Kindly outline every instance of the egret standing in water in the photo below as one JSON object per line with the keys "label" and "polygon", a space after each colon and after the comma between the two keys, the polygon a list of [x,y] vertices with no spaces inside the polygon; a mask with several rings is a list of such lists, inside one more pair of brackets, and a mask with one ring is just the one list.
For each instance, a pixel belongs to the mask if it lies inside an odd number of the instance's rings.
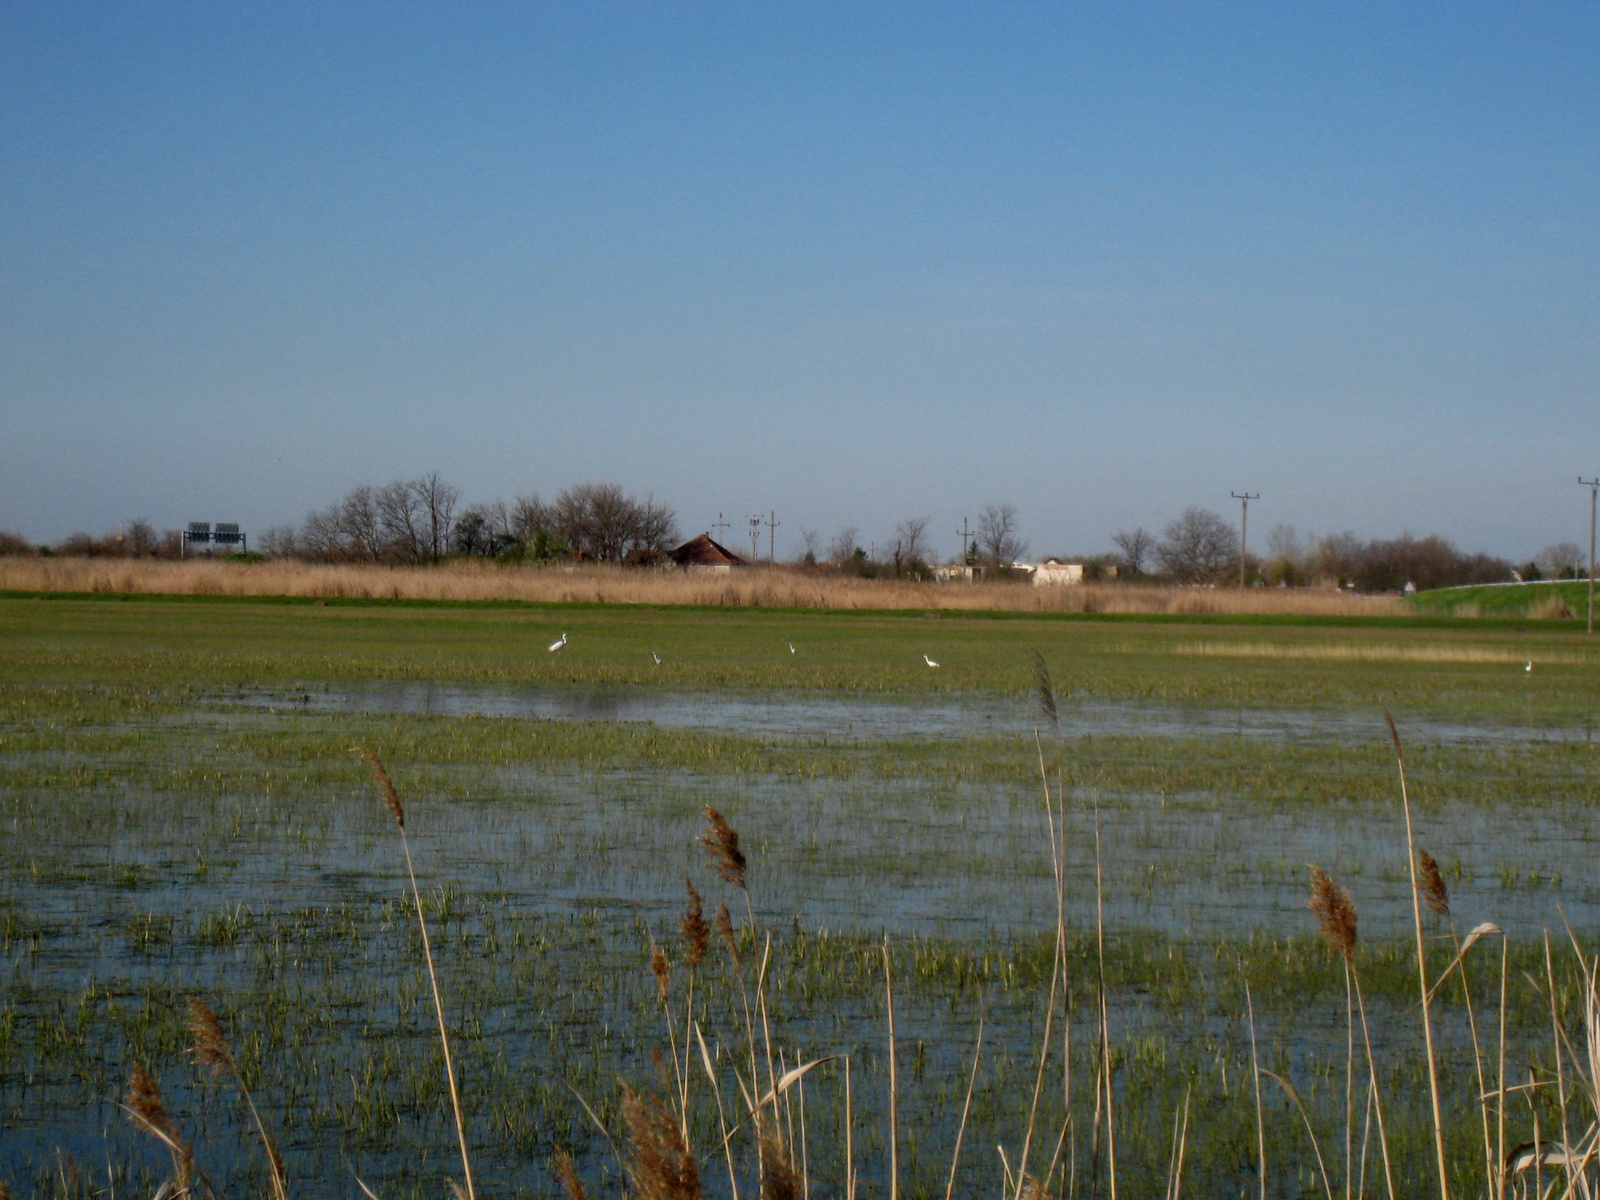
{"label": "egret standing in water", "polygon": [[548,651],[553,653],[562,650],[567,643],[568,637],[567,632],[563,632],[559,639],[548,646]]}

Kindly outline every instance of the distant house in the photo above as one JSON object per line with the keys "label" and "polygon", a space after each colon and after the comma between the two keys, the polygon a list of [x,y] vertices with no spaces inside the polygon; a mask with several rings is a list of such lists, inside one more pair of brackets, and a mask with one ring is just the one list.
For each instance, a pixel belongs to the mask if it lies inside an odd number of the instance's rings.
{"label": "distant house", "polygon": [[1070,563],[1054,557],[1046,559],[1032,570],[1032,582],[1034,586],[1048,586],[1077,585],[1084,582],[1084,563]]}
{"label": "distant house", "polygon": [[747,566],[747,561],[712,539],[707,531],[668,552],[667,557],[670,562],[682,568],[699,571],[728,572],[733,568]]}

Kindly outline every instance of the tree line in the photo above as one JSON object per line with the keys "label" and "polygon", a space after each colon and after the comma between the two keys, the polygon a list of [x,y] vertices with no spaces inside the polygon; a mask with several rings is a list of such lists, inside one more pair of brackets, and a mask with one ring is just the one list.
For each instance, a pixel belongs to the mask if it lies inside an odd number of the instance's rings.
{"label": "tree line", "polygon": [[[547,502],[534,495],[463,506],[459,488],[436,472],[379,485],[361,484],[296,524],[271,527],[250,548],[263,557],[334,563],[428,564],[454,557],[529,564],[565,560],[641,565],[656,562],[681,539],[674,509],[652,497],[638,498],[615,483],[582,483],[567,488]],[[1303,538],[1288,524],[1267,533],[1264,550],[1244,554],[1243,577],[1253,585],[1346,587],[1372,592],[1504,581],[1587,577],[1586,555],[1574,542],[1555,543],[1521,565],[1482,553],[1464,553],[1440,535],[1363,539],[1350,532]],[[1112,553],[1082,557],[1086,577],[1198,585],[1236,583],[1241,577],[1241,547],[1238,529],[1213,510],[1190,506],[1155,534],[1140,526],[1115,533]],[[860,526],[845,525],[826,541],[816,529],[802,529],[792,560],[796,566],[864,577],[919,579],[932,577],[937,559],[931,545],[929,516],[901,519],[885,540],[862,545]],[[51,553],[80,556],[179,557],[184,549],[180,531],[157,531],[148,520],[135,519],[98,538],[77,532],[53,547],[35,547],[17,534],[0,531],[0,554]],[[964,566],[983,567],[990,578],[1005,578],[1029,552],[1014,504],[985,505],[965,541]]]}
{"label": "tree line", "polygon": [[360,485],[325,508],[311,512],[299,526],[274,526],[261,539],[261,551],[269,557],[293,557],[312,561],[405,564],[434,563],[450,556],[536,563],[562,558],[617,564],[658,556],[676,544],[679,538],[675,512],[666,504],[629,495],[620,485],[585,483],[566,488],[547,504],[536,495],[460,508],[460,490],[433,474],[380,486]]}

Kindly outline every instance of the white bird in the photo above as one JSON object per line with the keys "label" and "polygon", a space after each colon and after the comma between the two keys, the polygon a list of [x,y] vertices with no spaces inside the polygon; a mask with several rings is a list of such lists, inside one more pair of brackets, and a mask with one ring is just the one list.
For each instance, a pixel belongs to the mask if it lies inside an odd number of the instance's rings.
{"label": "white bird", "polygon": [[660,665],[662,661],[658,654],[652,650],[652,657],[657,665]]}
{"label": "white bird", "polygon": [[1525,672],[1531,672],[1533,668],[1533,664],[1530,659],[1525,665]]}
{"label": "white bird", "polygon": [[548,646],[549,652],[555,652],[559,651],[566,645],[568,638],[567,633],[563,632],[560,638]]}
{"label": "white bird", "polygon": [[794,647],[792,642],[787,643],[789,651],[792,655],[796,653],[795,647]]}
{"label": "white bird", "polygon": [[923,656],[925,663],[931,668],[936,668],[941,665],[939,663],[931,659],[928,655],[924,653]]}

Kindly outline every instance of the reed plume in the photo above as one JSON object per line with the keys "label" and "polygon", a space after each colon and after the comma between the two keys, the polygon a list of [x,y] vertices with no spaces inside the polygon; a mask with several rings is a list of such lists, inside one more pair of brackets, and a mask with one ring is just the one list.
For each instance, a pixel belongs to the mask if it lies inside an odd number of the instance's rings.
{"label": "reed plume", "polygon": [[686,946],[684,964],[687,970],[693,971],[703,959],[708,948],[710,929],[704,920],[702,899],[691,880],[686,879],[685,884],[689,902],[679,927]]}
{"label": "reed plume", "polygon": [[1048,666],[1042,653],[1036,649],[1033,654],[1036,691],[1042,713],[1051,723],[1053,727],[1059,735],[1059,717],[1056,696]]}
{"label": "reed plume", "polygon": [[737,940],[730,911],[725,903],[720,903],[715,920],[715,928],[725,943],[736,970],[740,964],[740,957],[737,946]]}
{"label": "reed plume", "polygon": [[1437,917],[1448,918],[1450,914],[1448,890],[1436,860],[1424,849],[1419,849],[1417,855],[1417,868],[1421,897],[1428,908]]}
{"label": "reed plume", "polygon": [[761,1172],[760,1200],[800,1200],[802,1188],[787,1147],[776,1132],[769,1130],[760,1140]]}
{"label": "reed plume", "polygon": [[274,1141],[268,1132],[250,1093],[217,1015],[203,999],[192,997],[188,999],[188,1026],[192,1041],[190,1053],[196,1062],[217,1072],[230,1074],[244,1099],[263,1144],[268,1160],[272,1194],[275,1200],[287,1200],[287,1183],[285,1166]]}
{"label": "reed plume", "polygon": [[135,1062],[124,1106],[134,1123],[166,1146],[172,1161],[174,1190],[179,1194],[188,1195],[193,1174],[193,1159],[191,1150],[166,1112],[158,1085],[142,1064]]}
{"label": "reed plume", "polygon": [[370,748],[360,747],[355,750],[368,764],[381,797],[392,812],[397,822],[422,942],[440,1039],[444,1065],[463,1170],[466,1200],[476,1200],[464,1123],[446,1022],[431,948],[431,944],[405,825],[404,810],[396,789],[380,759]]}
{"label": "reed plume", "polygon": [[565,1149],[558,1148],[556,1152],[556,1176],[568,1200],[587,1200],[586,1193],[571,1156]]}
{"label": "reed plume", "polygon": [[381,797],[390,809],[401,829],[405,829],[405,817],[403,807],[395,787],[380,759],[370,748],[363,747],[356,750],[368,764]]}
{"label": "reed plume", "polygon": [[710,865],[725,882],[742,889],[746,888],[746,859],[739,846],[739,835],[714,806],[704,805],[704,811],[708,823],[707,830],[698,841],[711,853]]}
{"label": "reed plume", "polygon": [[1353,962],[1357,939],[1358,922],[1357,913],[1349,894],[1319,867],[1311,865],[1312,894],[1308,906],[1317,917],[1320,932],[1325,941],[1348,962]]}
{"label": "reed plume", "polygon": [[652,942],[650,962],[650,969],[656,980],[661,1001],[664,1005],[668,999],[670,978],[670,965],[665,953],[659,945]]}
{"label": "reed plume", "polygon": [[683,1140],[679,1124],[665,1104],[656,1098],[638,1093],[624,1084],[623,1114],[628,1140],[627,1171],[636,1200],[700,1200],[701,1186],[695,1161]]}

